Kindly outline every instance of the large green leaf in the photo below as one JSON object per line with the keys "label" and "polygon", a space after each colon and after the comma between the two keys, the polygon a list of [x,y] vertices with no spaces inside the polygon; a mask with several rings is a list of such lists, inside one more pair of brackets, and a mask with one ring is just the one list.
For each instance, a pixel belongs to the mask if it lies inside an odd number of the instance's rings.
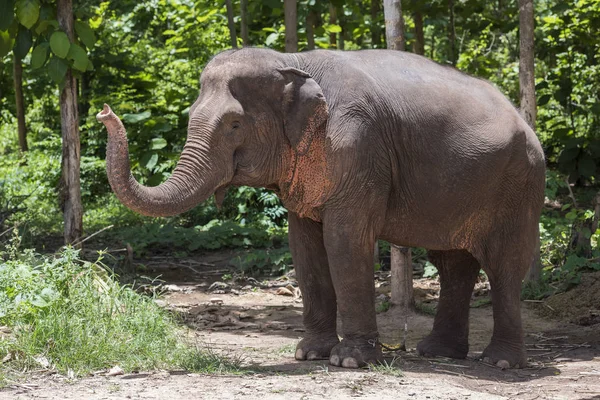
{"label": "large green leaf", "polygon": [[61,83],[63,81],[68,68],[67,63],[61,59],[56,57],[52,57],[49,63],[48,68],[49,74],[52,80],[57,83]]}
{"label": "large green leaf", "polygon": [[3,57],[8,54],[11,50],[13,48],[14,40],[10,35],[8,31],[0,31],[0,58]]}
{"label": "large green leaf", "polygon": [[83,44],[89,49],[93,47],[96,41],[96,37],[93,31],[86,23],[79,21],[75,21],[74,25],[76,33]]}
{"label": "large green leaf", "polygon": [[31,31],[27,29],[19,29],[19,33],[18,33],[13,51],[15,56],[20,60],[24,58],[27,54],[31,48],[33,42],[32,37]]}
{"label": "large green leaf", "polygon": [[154,150],[158,150],[162,149],[167,146],[167,141],[163,138],[153,138],[152,141],[151,149]]}
{"label": "large green leaf", "polygon": [[147,119],[151,116],[151,111],[148,110],[141,113],[133,114],[129,114],[127,113],[123,115],[123,121],[127,123],[137,123],[143,121]]}
{"label": "large green leaf", "polygon": [[64,58],[68,55],[71,44],[67,36],[64,32],[58,31],[54,32],[50,38],[50,47],[52,51],[57,57]]}
{"label": "large green leaf", "polygon": [[0,31],[6,31],[10,25],[13,21],[14,17],[14,0],[0,0]]}
{"label": "large green leaf", "polygon": [[39,0],[18,0],[16,4],[16,14],[17,18],[22,25],[29,29],[36,23],[39,17],[40,11],[40,4]]}
{"label": "large green leaf", "polygon": [[86,51],[81,47],[74,43],[71,43],[67,58],[73,60],[73,67],[81,72],[85,72],[87,68],[88,64],[88,59]]}
{"label": "large green leaf", "polygon": [[32,69],[37,69],[43,66],[47,58],[48,54],[49,45],[47,42],[43,42],[34,48],[31,59],[31,65]]}

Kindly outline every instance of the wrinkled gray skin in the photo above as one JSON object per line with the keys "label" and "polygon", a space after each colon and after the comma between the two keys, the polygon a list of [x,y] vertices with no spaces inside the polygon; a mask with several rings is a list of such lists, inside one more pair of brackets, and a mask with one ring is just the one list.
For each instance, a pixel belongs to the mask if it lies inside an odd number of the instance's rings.
{"label": "wrinkled gray skin", "polygon": [[[523,367],[526,361],[519,304],[520,284],[532,260],[543,199],[545,162],[538,139],[508,100],[489,84],[410,53],[382,50],[349,52],[321,51],[285,55],[266,49],[249,48],[217,54],[201,74],[201,94],[191,108],[187,142],[172,178],[155,188],[140,186],[130,174],[125,130],[108,106],[98,117],[108,128],[107,170],[110,182],[120,201],[139,213],[163,217],[187,211],[215,193],[219,202],[228,186],[245,185],[271,188],[277,192],[288,209],[290,244],[304,305],[305,338],[297,345],[297,360],[327,358],[335,366],[357,367],[382,358],[375,317],[373,274],[373,247],[377,238],[399,245],[425,247],[440,273],[442,291],[432,333],[417,345],[421,354],[463,358],[467,355],[469,301],[480,267],[488,274],[492,289],[494,329],[491,341],[483,355],[493,361]],[[340,313],[342,342],[337,339],[336,313]]]}

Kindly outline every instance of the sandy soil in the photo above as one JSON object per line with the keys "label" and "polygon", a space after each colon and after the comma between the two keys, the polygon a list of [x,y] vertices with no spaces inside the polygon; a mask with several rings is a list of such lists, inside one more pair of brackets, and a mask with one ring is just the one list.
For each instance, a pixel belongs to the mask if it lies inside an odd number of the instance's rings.
{"label": "sandy soil", "polygon": [[[189,260],[159,259],[145,260],[146,274],[161,274],[167,288],[164,305],[181,313],[199,343],[213,350],[241,359],[245,369],[252,372],[241,376],[189,374],[181,371],[159,371],[108,377],[102,374],[74,381],[57,375],[34,375],[26,382],[0,391],[0,399],[195,399],[212,398],[227,399],[250,398],[272,399],[363,398],[392,399],[600,399],[600,325],[593,319],[570,318],[561,314],[560,307],[563,302],[551,299],[548,304],[523,303],[523,313],[530,366],[519,370],[502,370],[475,360],[489,340],[492,330],[492,313],[485,282],[478,284],[471,308],[471,352],[468,360],[428,359],[418,357],[414,350],[417,342],[431,330],[433,316],[415,313],[409,317],[406,338],[407,352],[386,352],[386,361],[390,368],[350,370],[329,366],[325,361],[298,362],[293,359],[294,346],[302,335],[301,301],[293,278],[267,281],[237,279],[220,282],[223,275],[230,272],[228,266],[229,252]],[[395,345],[403,341],[405,317],[393,309],[377,314],[382,342]],[[416,297],[422,311],[434,308],[439,286],[435,280],[416,280]],[[376,280],[379,302],[385,302],[389,286],[387,273],[379,273]],[[594,274],[584,292],[594,299],[600,298],[600,280]],[[583,305],[577,309],[583,315],[595,315],[596,309],[583,310]],[[543,309],[551,310],[552,320]]]}

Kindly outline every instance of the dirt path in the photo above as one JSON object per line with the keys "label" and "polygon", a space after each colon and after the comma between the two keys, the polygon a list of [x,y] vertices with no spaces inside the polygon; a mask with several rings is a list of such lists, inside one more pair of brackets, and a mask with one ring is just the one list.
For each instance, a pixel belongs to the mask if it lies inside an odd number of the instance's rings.
{"label": "dirt path", "polygon": [[[474,299],[471,313],[470,360],[426,359],[418,357],[414,351],[417,341],[428,333],[434,318],[428,315],[414,315],[408,321],[407,352],[387,353],[386,363],[391,366],[376,371],[362,370],[351,371],[329,366],[325,361],[298,362],[293,359],[294,346],[302,334],[301,303],[292,280],[261,282],[251,280],[218,282],[227,272],[227,253],[194,260],[166,260],[147,262],[150,272],[159,272],[168,283],[167,306],[180,311],[199,341],[213,350],[241,358],[245,369],[253,372],[240,376],[211,376],[164,371],[111,377],[97,376],[74,381],[54,375],[34,377],[27,383],[0,391],[0,399],[199,399],[206,398],[315,399],[348,398],[355,397],[379,399],[600,399],[600,325],[583,326],[543,319],[535,309],[541,305],[523,303],[523,313],[531,367],[519,370],[501,370],[474,360],[489,341],[492,329],[492,312],[485,296],[485,289],[478,291],[484,295]],[[377,314],[381,340],[385,343],[396,344],[402,341],[404,320],[394,309]],[[437,284],[430,280],[418,280],[416,292],[426,311],[435,303]],[[380,301],[385,299],[386,277],[383,273],[377,283]]]}

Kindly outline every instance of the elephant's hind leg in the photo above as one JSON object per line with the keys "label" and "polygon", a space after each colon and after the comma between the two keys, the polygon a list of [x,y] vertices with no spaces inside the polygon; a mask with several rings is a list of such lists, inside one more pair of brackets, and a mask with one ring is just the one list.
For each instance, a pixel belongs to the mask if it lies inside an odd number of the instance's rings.
{"label": "elephant's hind leg", "polygon": [[306,218],[301,218],[290,211],[288,219],[290,246],[297,278],[303,297],[303,319],[306,332],[305,337],[298,343],[295,358],[299,360],[305,360],[328,359],[332,348],[339,343],[336,328],[337,306],[335,293],[331,278],[327,256],[323,241],[323,232],[321,224]]}
{"label": "elephant's hind leg", "polygon": [[440,298],[432,332],[416,346],[418,353],[425,356],[441,356],[453,358],[465,358],[469,349],[468,341],[469,325],[469,303],[480,268],[478,261],[466,250],[452,250],[448,251],[428,251],[429,258],[439,271],[441,287]]}

